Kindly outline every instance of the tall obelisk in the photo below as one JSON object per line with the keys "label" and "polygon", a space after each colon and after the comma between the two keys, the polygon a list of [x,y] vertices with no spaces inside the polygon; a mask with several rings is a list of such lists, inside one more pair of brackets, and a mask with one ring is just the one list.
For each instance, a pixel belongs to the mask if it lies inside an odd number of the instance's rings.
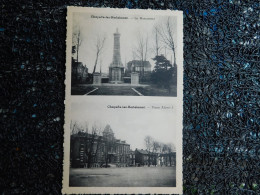
{"label": "tall obelisk", "polygon": [[113,59],[111,65],[110,63],[109,72],[109,79],[111,83],[122,83],[123,81],[124,71],[124,67],[121,61],[120,48],[120,34],[117,29],[115,33],[114,34],[114,42]]}

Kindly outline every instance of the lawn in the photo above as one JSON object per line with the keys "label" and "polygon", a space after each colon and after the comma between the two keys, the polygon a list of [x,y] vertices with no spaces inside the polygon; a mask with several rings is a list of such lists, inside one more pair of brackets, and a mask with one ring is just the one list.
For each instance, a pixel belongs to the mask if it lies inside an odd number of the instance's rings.
{"label": "lawn", "polygon": [[72,86],[71,89],[71,95],[84,95],[89,92],[93,90],[94,89],[96,88],[92,86],[74,85],[76,86]]}
{"label": "lawn", "polygon": [[74,95],[84,95],[92,91],[92,90],[97,88],[98,89],[87,95],[106,95],[127,96],[138,96],[138,95],[132,88],[136,89],[140,93],[145,96],[167,96],[176,97],[177,95],[177,87],[175,86],[171,86],[171,90],[169,93],[169,90],[164,88],[158,87],[154,85],[140,86],[135,86],[127,85],[129,86],[122,85],[118,85],[112,86],[114,85],[107,86],[103,85],[99,86],[85,85],[75,85],[77,86],[72,86],[71,90],[71,94]]}
{"label": "lawn", "polygon": [[143,87],[136,87],[135,89],[145,96],[167,96],[176,97],[177,95],[177,86],[173,85],[171,87],[170,93],[169,90],[161,87],[159,87],[155,85],[149,85],[151,86]]}
{"label": "lawn", "polygon": [[70,169],[70,187],[76,187],[176,187],[176,167],[125,167],[123,168],[94,168],[88,169],[86,168]]}
{"label": "lawn", "polygon": [[101,87],[97,86],[98,90],[97,90],[90,94],[88,95],[115,95],[124,96],[122,95],[129,96],[138,96],[138,94],[131,89],[134,87],[128,86],[117,86],[113,87],[109,86],[99,86]]}

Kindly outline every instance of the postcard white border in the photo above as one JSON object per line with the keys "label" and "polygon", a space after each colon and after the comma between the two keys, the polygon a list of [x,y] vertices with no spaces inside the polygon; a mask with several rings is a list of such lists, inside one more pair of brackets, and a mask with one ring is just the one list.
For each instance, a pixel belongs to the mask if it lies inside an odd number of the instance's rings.
{"label": "postcard white border", "polygon": [[[64,145],[63,143],[64,151],[62,193],[65,194],[133,194],[183,194],[182,153],[182,131],[183,127],[182,123],[183,109],[183,11],[159,10],[150,10],[132,9],[98,8],[76,7],[69,6],[67,10],[67,19],[66,62],[66,78],[65,83],[66,87],[65,96],[65,114],[64,137]],[[147,96],[131,97],[133,100],[136,99],[143,101],[151,100],[151,97],[154,101],[158,100],[167,102],[172,101],[176,102],[178,113],[178,118],[179,124],[176,125],[179,137],[176,149],[176,187],[69,187],[70,149],[70,125],[71,99],[73,98],[71,94],[71,63],[72,41],[72,17],[74,12],[83,12],[115,14],[143,15],[152,16],[150,15],[165,16],[177,16],[177,26],[178,32],[177,39],[176,58],[178,66],[177,89],[177,97],[153,97]],[[106,98],[120,98],[120,96],[106,96]],[[102,98],[102,96],[95,96],[95,98]]]}

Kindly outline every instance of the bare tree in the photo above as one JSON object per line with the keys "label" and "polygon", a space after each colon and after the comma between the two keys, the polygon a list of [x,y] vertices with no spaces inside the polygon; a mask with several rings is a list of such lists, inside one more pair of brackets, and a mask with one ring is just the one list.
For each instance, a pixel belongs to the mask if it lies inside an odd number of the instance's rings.
{"label": "bare tree", "polygon": [[159,33],[160,29],[158,25],[154,26],[153,32],[155,40],[154,47],[153,49],[155,53],[155,56],[159,56],[159,53],[161,49],[160,43],[158,42],[160,42],[159,37]]}
{"label": "bare tree", "polygon": [[151,162],[151,152],[153,145],[153,138],[150,136],[146,136],[144,140],[147,152],[148,152],[148,166],[150,166]]}
{"label": "bare tree", "polygon": [[167,143],[168,156],[169,156],[170,166],[172,166],[172,155],[175,147],[174,146],[174,145],[169,143],[168,145]]}
{"label": "bare tree", "polygon": [[106,39],[106,36],[104,35],[100,36],[102,35],[97,35],[96,38],[95,46],[96,58],[94,66],[93,73],[97,70],[96,69],[97,63],[99,59],[101,54],[103,51]]}
{"label": "bare tree", "polygon": [[79,61],[79,49],[81,45],[83,40],[81,34],[81,30],[79,26],[78,25],[78,29],[77,27],[73,34],[72,41],[72,53],[76,53],[76,60],[78,64]]}
{"label": "bare tree", "polygon": [[132,48],[132,56],[133,60],[136,60],[137,59],[137,55],[135,49]]}
{"label": "bare tree", "polygon": [[156,153],[158,152],[160,145],[160,143],[158,141],[154,140],[152,142],[152,152],[153,160],[152,158],[153,163],[151,164],[157,165],[157,160],[156,162],[157,154]]}
{"label": "bare tree", "polygon": [[159,153],[162,153],[163,147],[164,144],[160,142],[157,143],[159,144],[158,149]]}
{"label": "bare tree", "polygon": [[89,168],[91,167],[93,163],[93,159],[96,155],[100,146],[101,139],[99,139],[100,135],[100,129],[95,123],[92,127],[92,130],[91,134],[88,134],[88,143],[86,148],[87,160],[87,167]]}
{"label": "bare tree", "polygon": [[71,135],[74,135],[80,132],[83,132],[84,130],[81,125],[81,124],[76,121],[72,121],[71,119],[70,128]]}
{"label": "bare tree", "polygon": [[78,61],[79,57],[79,47],[81,46],[82,40],[80,37],[80,31],[79,29],[77,36],[77,48],[76,46],[77,52],[77,62],[79,62],[79,59]]}
{"label": "bare tree", "polygon": [[162,167],[163,159],[162,161],[163,157],[162,154],[163,156],[163,146],[164,144],[160,142],[158,142],[158,150],[160,157],[159,155],[160,164]]}
{"label": "bare tree", "polygon": [[134,52],[133,52],[137,58],[141,61],[141,75],[143,78],[144,74],[144,63],[147,59],[148,53],[148,35],[144,36],[142,36],[139,32],[139,35],[137,41],[137,45]]}
{"label": "bare tree", "polygon": [[77,133],[76,130],[77,132],[77,125],[76,121],[72,121],[71,119],[70,127],[70,131],[71,135],[73,135]]}
{"label": "bare tree", "polygon": [[94,149],[93,154],[96,159],[95,159],[98,163],[99,159],[100,157],[101,159],[101,155],[100,153],[102,146],[102,140],[101,133],[102,135],[102,130],[101,126],[96,127],[98,126],[96,126],[95,133],[96,133],[94,145]]}
{"label": "bare tree", "polygon": [[172,18],[170,17],[168,17],[164,24],[163,24],[158,32],[162,41],[173,53],[174,62],[174,66],[176,66],[176,54],[175,49],[176,49],[174,37],[174,21],[170,19]]}
{"label": "bare tree", "polygon": [[169,143],[167,144],[163,144],[163,152],[165,156],[165,163],[167,167],[168,163],[168,159],[171,167],[172,166],[172,162],[173,152],[175,152],[175,146],[173,144]]}
{"label": "bare tree", "polygon": [[85,121],[83,125],[83,131],[84,133],[88,133],[89,129],[89,125],[87,121]]}
{"label": "bare tree", "polygon": [[168,148],[167,144],[162,144],[162,151],[164,158],[164,162],[167,167],[168,161],[168,157],[167,159],[168,155]]}

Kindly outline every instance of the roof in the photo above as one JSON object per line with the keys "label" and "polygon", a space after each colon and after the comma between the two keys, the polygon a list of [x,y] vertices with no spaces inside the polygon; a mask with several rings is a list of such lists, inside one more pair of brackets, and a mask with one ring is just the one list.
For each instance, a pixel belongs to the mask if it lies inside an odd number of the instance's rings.
{"label": "roof", "polygon": [[159,156],[169,156],[169,154],[172,156],[176,156],[176,152],[172,152],[168,153],[159,153]]}
{"label": "roof", "polygon": [[142,154],[147,154],[148,156],[148,152],[147,151],[142,149],[140,150],[141,149],[136,149],[136,151]]}
{"label": "roof", "polygon": [[[126,64],[130,65],[134,64],[136,66],[141,66],[142,64],[141,63],[142,61],[138,60],[133,60],[131,61],[130,61]],[[151,65],[149,61],[143,61],[143,63],[144,66],[147,67],[151,67]]]}
{"label": "roof", "polygon": [[110,126],[111,125],[106,125],[104,130],[103,133],[110,133],[110,134],[114,132],[112,130]]}

